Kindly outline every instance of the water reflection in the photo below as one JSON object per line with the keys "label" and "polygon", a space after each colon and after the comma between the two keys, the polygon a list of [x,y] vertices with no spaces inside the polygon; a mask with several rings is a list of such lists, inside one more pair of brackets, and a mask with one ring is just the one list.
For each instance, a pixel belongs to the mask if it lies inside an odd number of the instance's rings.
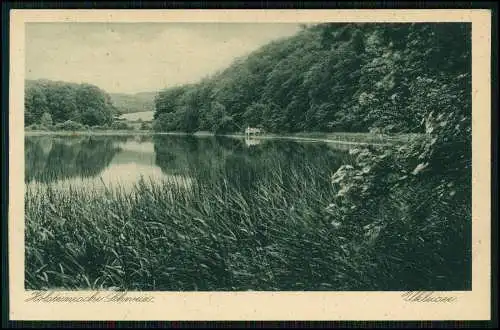
{"label": "water reflection", "polygon": [[113,158],[120,149],[114,140],[108,138],[90,137],[63,137],[44,136],[40,137],[25,137],[25,182],[35,181],[44,183],[74,178],[77,177],[83,178],[96,176],[106,168],[111,162]]}
{"label": "water reflection", "polygon": [[251,147],[259,145],[262,141],[263,140],[258,139],[254,139],[247,137],[245,137],[245,144],[247,147]]}
{"label": "water reflection", "polygon": [[[269,180],[270,176],[262,173],[273,173],[277,175],[285,169],[292,169],[301,175],[307,175],[308,167],[315,166],[315,173],[327,178],[341,164],[344,153],[334,149],[323,143],[299,143],[291,141],[266,140],[235,138],[155,135],[155,136],[84,136],[77,137],[39,136],[25,137],[25,183],[31,185],[50,183],[61,187],[72,186],[112,186],[131,187],[143,177],[147,181],[158,182],[163,180],[174,181],[188,187],[195,181],[201,184],[209,184],[215,180],[223,180],[237,186],[244,192],[264,180]],[[277,179],[287,181],[286,177]]]}
{"label": "water reflection", "polygon": [[36,186],[49,183],[55,187],[62,189],[72,187],[84,186],[99,189],[116,186],[122,188],[129,189],[142,178],[147,182],[172,181],[180,182],[187,187],[191,184],[189,178],[172,175],[166,175],[156,163],[153,141],[151,137],[137,136],[83,136],[77,137],[41,136],[31,136],[25,138],[25,183],[30,186]]}
{"label": "water reflection", "polygon": [[277,175],[281,173],[297,173],[297,175],[307,175],[313,172],[327,181],[331,174],[341,165],[346,153],[332,148],[324,143],[299,143],[288,140],[260,140],[258,144],[249,148],[246,139],[222,137],[206,137],[202,138],[175,136],[154,136],[154,143],[156,158],[156,164],[166,173],[172,175],[187,175],[194,178],[201,184],[210,184],[218,180],[223,180],[228,184],[238,187],[241,192],[256,186],[263,180],[277,179],[284,183],[291,178],[273,178],[269,173]]}

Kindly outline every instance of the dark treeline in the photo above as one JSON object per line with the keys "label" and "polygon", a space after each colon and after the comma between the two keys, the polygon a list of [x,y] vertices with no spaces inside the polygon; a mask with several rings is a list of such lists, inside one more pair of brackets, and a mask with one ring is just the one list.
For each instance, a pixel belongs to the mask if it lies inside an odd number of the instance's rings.
{"label": "dark treeline", "polygon": [[88,126],[107,125],[111,124],[116,113],[116,109],[113,105],[109,96],[106,92],[94,85],[88,84],[82,84],[45,80],[27,80],[25,87],[25,125],[40,125],[45,128],[58,127],[57,125],[75,126],[76,129],[78,124]]}
{"label": "dark treeline", "polygon": [[159,131],[188,131],[207,130],[219,133],[241,131],[245,126],[260,127],[275,133],[306,131],[339,131],[364,132],[372,129],[390,132],[424,132],[423,119],[427,117],[431,110],[446,111],[443,105],[455,105],[460,95],[467,91],[467,83],[470,77],[470,26],[466,24],[447,23],[417,24],[322,24],[304,28],[294,37],[273,42],[243,58],[236,61],[227,69],[195,84],[180,86],[160,91],[155,101],[155,129]]}

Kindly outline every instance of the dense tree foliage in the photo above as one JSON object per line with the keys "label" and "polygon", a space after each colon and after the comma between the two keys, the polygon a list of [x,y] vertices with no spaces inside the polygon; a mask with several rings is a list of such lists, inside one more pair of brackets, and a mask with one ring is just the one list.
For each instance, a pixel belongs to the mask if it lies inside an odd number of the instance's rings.
{"label": "dense tree foliage", "polygon": [[469,80],[470,36],[470,26],[466,24],[443,23],[435,24],[335,24],[319,24],[305,28],[294,37],[273,42],[243,58],[237,60],[227,69],[195,84],[180,86],[161,91],[155,100],[155,130],[184,131],[209,130],[215,132],[240,131],[248,125],[262,127],[271,132],[326,131],[359,131],[380,130],[391,132],[424,132],[423,119],[427,117],[432,109],[441,105],[428,103],[426,93],[439,93],[438,88],[446,88],[451,95],[463,92],[466,85],[458,83]]}
{"label": "dense tree foliage", "polygon": [[73,122],[89,126],[102,125],[109,125],[112,121],[116,111],[108,94],[96,86],[88,84],[81,84],[44,80],[37,80],[33,81],[27,80],[25,87],[25,125],[40,124],[46,127],[66,122]]}
{"label": "dense tree foliage", "polygon": [[[428,289],[435,287],[471,287],[471,226],[472,202],[471,95],[471,70],[470,25],[445,25],[437,27],[422,24],[421,30],[424,34],[409,30],[407,43],[416,49],[404,49],[395,63],[389,66],[400,68],[380,86],[374,85],[359,107],[368,122],[376,123],[375,127],[389,127],[394,131],[405,131],[417,126],[425,134],[410,143],[394,148],[361,148],[352,150],[352,160],[337,171],[332,179],[339,192],[329,208],[333,222],[341,233],[350,232],[350,241],[346,243],[346,250],[354,257],[368,258],[377,266],[368,271],[375,276],[382,275],[387,278],[386,288],[394,282],[404,282],[411,277],[430,278],[424,286]],[[383,84],[393,85],[391,95],[388,99]],[[440,42],[431,48],[428,38],[433,38]],[[385,69],[382,64],[377,70],[367,70],[374,73]],[[388,61],[392,58],[388,54],[384,59]],[[354,245],[356,249],[349,249],[348,245]],[[437,280],[431,284],[431,277]]]}
{"label": "dense tree foliage", "polygon": [[[453,84],[430,83],[418,91],[426,95],[425,101],[431,105],[439,104],[440,108],[433,108],[423,121],[427,133],[411,143],[393,148],[382,148],[374,147],[351,149],[352,159],[335,172],[332,181],[338,192],[328,208],[332,222],[341,236],[350,238],[345,247],[351,258],[368,258],[375,266],[359,273],[387,279],[381,289],[388,289],[395,283],[405,283],[410,278],[428,278],[421,286],[428,289],[465,287],[471,289],[471,275],[472,166],[470,102],[470,93],[451,93],[449,89],[454,90]],[[470,83],[459,80],[465,87]]]}

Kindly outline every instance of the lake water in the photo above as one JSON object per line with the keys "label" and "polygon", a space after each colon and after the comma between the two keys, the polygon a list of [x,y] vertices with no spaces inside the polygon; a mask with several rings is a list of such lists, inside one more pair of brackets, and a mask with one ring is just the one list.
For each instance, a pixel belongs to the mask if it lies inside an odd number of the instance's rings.
{"label": "lake water", "polygon": [[300,175],[308,175],[313,167],[318,179],[328,179],[331,175],[342,163],[346,156],[346,147],[322,142],[300,142],[288,140],[271,140],[219,137],[203,137],[164,135],[96,136],[72,136],[44,135],[44,136],[25,136],[25,184],[30,185],[39,185],[50,184],[57,187],[80,186],[106,187],[115,186],[130,189],[143,178],[148,182],[157,182],[162,180],[173,181],[188,188],[195,180],[210,180],[214,173],[222,171],[227,180],[237,179],[237,184],[243,188],[258,178],[258,173],[265,171],[280,171],[285,168],[292,169]]}

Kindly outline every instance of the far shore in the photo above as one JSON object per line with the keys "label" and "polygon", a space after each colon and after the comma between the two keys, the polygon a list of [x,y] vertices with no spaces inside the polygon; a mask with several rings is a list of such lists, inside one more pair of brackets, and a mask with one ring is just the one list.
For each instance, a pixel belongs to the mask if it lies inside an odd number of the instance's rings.
{"label": "far shore", "polygon": [[235,138],[264,139],[283,139],[310,142],[318,142],[337,143],[357,145],[388,145],[396,143],[405,143],[416,137],[424,135],[422,134],[381,134],[364,132],[360,133],[340,132],[329,133],[315,132],[307,132],[295,133],[284,135],[275,134],[247,135],[239,133],[217,135],[213,133],[204,131],[192,133],[180,132],[157,132],[146,130],[110,130],[94,131],[90,130],[74,131],[53,131],[31,130],[25,130],[25,136],[57,135],[66,136],[101,136],[134,135],[163,135],[186,136],[208,137],[211,136],[221,136]]}

